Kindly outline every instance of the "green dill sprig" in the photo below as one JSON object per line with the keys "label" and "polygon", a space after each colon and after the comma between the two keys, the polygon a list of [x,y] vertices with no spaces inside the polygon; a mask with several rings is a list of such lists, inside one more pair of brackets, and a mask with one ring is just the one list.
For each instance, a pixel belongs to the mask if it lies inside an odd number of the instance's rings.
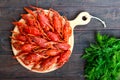
{"label": "green dill sprig", "polygon": [[90,45],[89,47],[85,48],[85,53],[81,56],[84,60],[85,58],[86,63],[85,61],[85,69],[84,73],[86,78],[86,80],[120,80],[120,39],[118,39],[114,37],[110,37],[106,35],[101,35],[99,32],[96,37],[96,42],[91,44]]}

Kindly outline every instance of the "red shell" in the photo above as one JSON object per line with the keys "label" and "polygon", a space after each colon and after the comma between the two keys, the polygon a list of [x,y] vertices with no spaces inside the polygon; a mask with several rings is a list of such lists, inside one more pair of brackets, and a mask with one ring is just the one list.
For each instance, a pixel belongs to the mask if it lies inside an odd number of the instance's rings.
{"label": "red shell", "polygon": [[[27,66],[32,64],[32,68],[30,69],[34,69],[37,71],[42,72],[47,71],[52,68],[56,68],[56,69],[62,66],[67,62],[71,54],[70,47],[71,47],[68,43],[69,38],[71,35],[72,31],[69,23],[67,19],[61,16],[60,15],[58,12],[51,9],[46,12],[46,11],[41,8],[33,7],[32,5],[33,11],[32,9],[24,8],[29,14],[22,14],[22,21],[14,22],[12,23],[17,26],[18,32],[19,33],[15,35],[15,34],[13,31],[12,42],[13,40],[12,44],[15,49],[21,51],[14,57],[18,59],[19,59]],[[53,66],[55,67],[52,67]]]}

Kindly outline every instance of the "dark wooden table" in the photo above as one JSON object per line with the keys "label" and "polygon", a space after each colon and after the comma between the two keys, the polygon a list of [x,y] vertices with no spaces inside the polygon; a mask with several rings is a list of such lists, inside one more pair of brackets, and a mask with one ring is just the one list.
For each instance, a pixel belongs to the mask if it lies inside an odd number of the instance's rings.
{"label": "dark wooden table", "polygon": [[[83,61],[80,57],[84,52],[84,48],[88,46],[90,42],[94,42],[95,35],[97,32],[101,32],[103,34],[107,34],[111,36],[115,36],[119,38],[120,38],[120,1],[118,0],[58,0],[60,1],[56,0],[0,0],[0,80],[8,79],[15,80],[84,80],[84,75],[83,77],[84,69],[84,59]],[[13,30],[14,26],[12,24],[13,21],[21,19],[20,18],[20,14],[25,12],[23,9],[23,7],[28,6],[30,5],[33,5],[41,7],[47,9],[52,8],[58,11],[60,14],[65,16],[70,20],[74,19],[77,15],[79,13],[82,11],[86,11],[93,15],[98,17],[105,21],[107,25],[107,28],[103,28],[103,25],[98,21],[94,19],[92,19],[90,23],[84,26],[76,26],[76,28],[74,30],[75,37],[74,49],[70,58],[68,62],[61,68],[55,71],[48,73],[44,74],[40,74],[32,72],[26,69],[19,64],[16,60],[12,58],[13,54],[11,49],[10,40],[9,36],[11,36],[11,32],[9,31]]]}

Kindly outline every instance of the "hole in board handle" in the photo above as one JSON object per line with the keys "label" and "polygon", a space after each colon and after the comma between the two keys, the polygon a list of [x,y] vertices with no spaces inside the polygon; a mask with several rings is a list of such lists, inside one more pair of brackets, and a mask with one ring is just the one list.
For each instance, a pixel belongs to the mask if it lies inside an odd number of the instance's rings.
{"label": "hole in board handle", "polygon": [[87,19],[86,15],[85,17],[84,15],[82,18],[83,21],[86,21]]}

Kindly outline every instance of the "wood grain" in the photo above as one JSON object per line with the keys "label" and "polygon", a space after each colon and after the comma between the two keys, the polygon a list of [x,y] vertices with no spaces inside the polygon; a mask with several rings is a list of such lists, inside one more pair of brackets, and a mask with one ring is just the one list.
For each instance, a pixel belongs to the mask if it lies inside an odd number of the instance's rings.
{"label": "wood grain", "polygon": [[[111,36],[116,36],[114,37],[120,38],[120,1],[118,0],[114,1],[116,0],[0,0],[0,80],[46,80],[85,80],[83,75],[84,73],[84,59],[83,61],[80,57],[83,53],[84,55],[84,49],[89,46],[90,41],[91,42],[94,43],[95,39],[95,35],[98,31],[99,32],[103,34],[107,34]],[[68,62],[61,68],[53,72],[45,74],[40,74],[32,72],[31,72],[23,67],[13,58],[13,54],[11,49],[10,40],[11,32],[9,31],[13,30],[14,26],[12,23],[12,22],[20,19],[20,14],[25,13],[26,13],[23,8],[29,6],[32,5],[44,8],[45,9],[53,8],[54,9],[58,11],[61,15],[65,16],[70,20],[74,19],[80,12],[85,11],[89,12],[92,15],[100,18],[106,22],[107,28],[103,28],[103,25],[98,21],[94,19],[92,19],[90,23],[84,26],[76,26],[74,30],[74,37],[75,41],[74,44],[74,48],[71,56]]]}
{"label": "wood grain", "polygon": [[[42,79],[47,78],[70,78],[70,77],[72,78],[79,77],[83,78],[83,67],[81,65],[83,64],[83,60],[82,60],[79,58],[80,54],[74,54],[70,57],[72,58],[70,59],[68,63],[63,66],[65,67],[60,68],[60,69],[53,72],[44,74],[40,74],[32,72],[29,71],[24,68],[14,59],[13,59],[11,55],[2,55],[1,54],[0,59],[4,60],[2,61],[1,60],[0,63],[1,64],[3,65],[0,65],[0,72],[1,73],[0,78],[42,78],[40,79],[44,78]],[[5,61],[7,62],[5,63],[2,62]],[[74,58],[76,59],[71,59]],[[23,74],[24,73],[26,74]]]}
{"label": "wood grain", "polygon": [[[66,7],[62,6],[57,6],[59,7],[53,7],[53,9],[57,10],[61,15],[66,16],[69,20],[73,20],[78,14],[79,13],[82,11],[86,11],[90,13],[91,15],[101,18],[106,23],[107,27],[106,29],[120,29],[119,23],[120,21],[120,8],[116,7],[96,7],[98,8],[94,7],[83,7],[85,8],[78,6],[64,6]],[[12,24],[12,22],[16,21],[17,19],[17,21],[21,18],[20,15],[20,14],[25,13],[27,13],[22,9],[24,8],[0,8],[0,24],[1,22],[0,26],[3,28],[0,28],[0,30],[11,30],[15,27]],[[98,20],[94,19],[93,18],[89,24],[85,26],[81,26],[80,28],[80,26],[75,28],[75,30],[88,30],[103,29],[103,25]]]}
{"label": "wood grain", "polygon": [[118,0],[117,1],[111,0],[74,0],[76,1],[71,0],[67,1],[68,0],[60,0],[62,1],[53,0],[53,4],[57,6],[80,6],[80,5],[84,7],[87,6],[93,6],[97,7],[106,6],[111,6],[115,7],[116,6],[120,6],[119,3],[120,5],[120,1]]}

